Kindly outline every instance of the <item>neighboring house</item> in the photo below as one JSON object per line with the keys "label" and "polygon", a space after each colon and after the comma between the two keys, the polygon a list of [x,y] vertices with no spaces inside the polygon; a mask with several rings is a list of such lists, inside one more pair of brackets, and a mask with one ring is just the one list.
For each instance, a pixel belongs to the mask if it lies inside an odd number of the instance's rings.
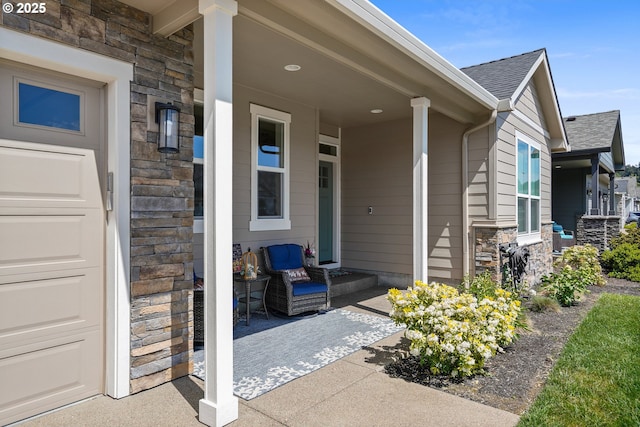
{"label": "neighboring house", "polygon": [[568,117],[564,118],[564,124],[572,151],[552,155],[553,169],[553,219],[567,230],[577,230],[578,220],[584,216],[598,216],[621,215],[617,208],[615,171],[624,170],[625,162],[620,116],[620,111],[614,111]]}
{"label": "neighboring house", "polygon": [[638,195],[637,179],[634,175],[629,177],[615,177],[614,189],[616,200],[616,215],[621,216],[621,221],[625,221],[629,215],[630,212],[638,212],[640,209],[638,205],[639,200]]}
{"label": "neighboring house", "polygon": [[[532,249],[533,278],[549,270],[551,254],[551,154],[567,148],[546,54],[543,50],[460,71],[365,0],[294,1],[230,0],[172,1],[98,0],[86,2],[47,2],[44,13],[24,15],[3,13],[0,23],[0,84],[2,109],[13,113],[0,115],[0,318],[0,376],[5,384],[23,384],[19,395],[0,401],[0,422],[8,423],[100,393],[120,398],[190,373],[193,365],[193,270],[205,277],[205,395],[200,404],[200,421],[219,426],[238,418],[238,403],[232,392],[232,243],[241,243],[244,250],[282,242],[315,242],[323,264],[376,272],[383,283],[405,286],[419,279],[457,283],[465,276],[488,268],[497,273],[498,243],[515,241]],[[180,108],[179,153],[157,151],[156,101]]]}
{"label": "neighboring house", "polygon": [[473,236],[476,271],[487,267],[493,270],[497,259],[496,243],[517,243],[528,247],[531,254],[527,279],[533,285],[551,269],[552,252],[551,177],[551,154],[565,152],[568,148],[567,141],[546,52],[542,49],[512,57],[461,69],[500,100],[502,107],[495,122],[484,135],[469,138],[468,151],[468,194],[469,202],[467,223]]}

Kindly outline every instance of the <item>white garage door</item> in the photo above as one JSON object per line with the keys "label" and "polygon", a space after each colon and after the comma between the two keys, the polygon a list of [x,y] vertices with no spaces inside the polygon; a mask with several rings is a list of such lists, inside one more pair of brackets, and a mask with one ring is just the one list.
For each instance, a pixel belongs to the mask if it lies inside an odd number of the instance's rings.
{"label": "white garage door", "polygon": [[[100,179],[102,158],[100,131],[100,90],[93,87],[83,87],[65,80],[53,79],[49,75],[0,64],[0,93],[13,93],[10,101],[0,100],[3,113],[0,122],[0,425],[18,420],[104,392],[104,336],[103,332],[104,300],[104,239],[105,219]],[[44,110],[52,101],[66,111],[50,113]]]}

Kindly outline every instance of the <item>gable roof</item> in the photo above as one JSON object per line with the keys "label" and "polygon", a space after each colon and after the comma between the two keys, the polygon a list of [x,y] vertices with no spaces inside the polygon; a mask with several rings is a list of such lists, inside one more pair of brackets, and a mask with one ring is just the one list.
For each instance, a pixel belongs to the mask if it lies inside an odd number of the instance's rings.
{"label": "gable roof", "polygon": [[544,48],[534,51],[469,67],[461,68],[462,71],[482,86],[499,99],[503,99],[512,98],[533,67],[536,62],[545,51]]}
{"label": "gable roof", "polygon": [[563,124],[562,117],[545,48],[530,52],[469,67],[461,68],[461,71],[469,76],[502,102],[508,101],[512,109],[515,102],[524,91],[530,81],[534,81],[536,85],[542,110],[546,124],[552,152],[564,152],[569,150],[569,142]]}
{"label": "gable roof", "polygon": [[[619,110],[576,116],[572,116],[564,118],[565,129],[572,148],[571,152],[551,154],[555,165],[560,165],[561,162],[587,160],[593,155],[603,153],[611,153],[610,156],[599,157],[601,166],[610,172],[624,170],[625,158],[622,136],[620,114]],[[581,166],[577,162],[573,167]]]}
{"label": "gable roof", "polygon": [[616,129],[620,118],[620,110],[576,116],[564,117],[566,133],[572,146],[572,151],[606,149],[611,148],[614,141]]}
{"label": "gable roof", "polygon": [[620,111],[618,110],[611,111],[564,118],[564,123],[568,138],[572,146],[572,152],[576,155],[592,153],[611,152],[611,158],[614,170],[624,170],[625,159],[621,128]]}

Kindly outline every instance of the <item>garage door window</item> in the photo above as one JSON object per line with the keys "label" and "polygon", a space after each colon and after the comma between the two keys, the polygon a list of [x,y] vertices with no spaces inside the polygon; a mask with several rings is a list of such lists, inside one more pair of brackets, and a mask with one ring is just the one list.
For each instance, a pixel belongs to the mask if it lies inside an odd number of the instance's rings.
{"label": "garage door window", "polygon": [[23,81],[17,81],[18,116],[16,122],[23,125],[31,125],[77,132],[81,132],[81,107],[83,99],[81,94],[42,86]]}

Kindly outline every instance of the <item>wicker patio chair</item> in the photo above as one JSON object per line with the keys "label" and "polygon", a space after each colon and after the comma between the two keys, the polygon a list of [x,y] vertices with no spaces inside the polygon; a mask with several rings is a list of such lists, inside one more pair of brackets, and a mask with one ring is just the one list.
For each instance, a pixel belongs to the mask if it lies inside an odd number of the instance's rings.
{"label": "wicker patio chair", "polygon": [[563,249],[569,247],[574,246],[576,243],[575,233],[572,231],[563,229],[563,226],[558,224],[554,220],[552,228],[553,234],[553,252],[562,252]]}
{"label": "wicker patio chair", "polygon": [[[204,344],[204,289],[198,289],[193,291],[193,309],[194,331],[194,343],[199,344]],[[233,304],[233,325],[235,326],[238,322],[239,317],[238,308],[238,298],[234,289]]]}
{"label": "wicker patio chair", "polygon": [[304,266],[303,262],[304,256],[303,247],[296,244],[272,245],[262,249],[263,251],[266,273],[271,276],[266,295],[266,305],[271,309],[292,316],[307,312],[328,309],[330,305],[330,292],[331,282],[328,270],[321,268]]}

